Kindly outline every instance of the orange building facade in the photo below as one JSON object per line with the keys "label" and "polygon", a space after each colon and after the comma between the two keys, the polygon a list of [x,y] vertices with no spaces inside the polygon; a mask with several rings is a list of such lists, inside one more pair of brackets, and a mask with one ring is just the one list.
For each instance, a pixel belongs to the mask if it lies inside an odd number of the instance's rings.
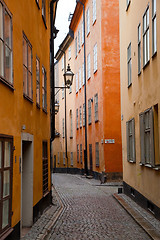
{"label": "orange building facade", "polygon": [[51,200],[50,153],[50,1],[32,1],[28,3],[25,1],[0,0],[0,181],[1,185],[0,189],[0,239],[4,239],[8,236],[13,239],[20,239],[21,227],[30,227],[45,207]]}
{"label": "orange building facade", "polygon": [[[98,177],[103,173],[107,174],[107,179],[110,179],[122,177],[121,134],[120,105],[120,72],[119,49],[119,1],[89,1],[81,1],[77,3],[69,28],[74,32],[74,39],[70,45],[66,48],[65,52],[67,55],[70,50],[72,54],[71,68],[75,75],[74,78],[74,83],[72,88],[72,105],[74,101],[74,117],[75,121],[73,127],[75,145],[74,146],[74,150],[68,148],[68,152],[73,151],[77,153],[74,156],[74,168],[81,170],[82,172],[86,170],[85,156],[84,156],[87,144],[87,167],[88,173]],[[84,32],[83,5],[85,10],[85,34]],[[58,169],[67,167],[63,165],[56,165]],[[71,122],[67,120],[67,128],[68,130]],[[62,58],[58,59],[58,64],[61,64]],[[67,97],[67,106],[71,104],[68,100],[68,94]],[[86,103],[86,119],[85,116],[85,101]],[[85,85],[86,87],[86,101],[85,98]],[[86,86],[85,83],[85,76],[86,78]],[[84,131],[86,127],[87,132]],[[55,149],[55,155],[57,154]],[[68,137],[69,132],[67,132]]]}

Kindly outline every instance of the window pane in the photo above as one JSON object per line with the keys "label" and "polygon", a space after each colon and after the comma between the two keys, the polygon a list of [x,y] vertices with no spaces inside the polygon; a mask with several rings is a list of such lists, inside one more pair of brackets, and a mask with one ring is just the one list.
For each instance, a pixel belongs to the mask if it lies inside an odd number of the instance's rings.
{"label": "window pane", "polygon": [[11,151],[11,143],[9,142],[5,142],[5,146],[4,157],[4,165],[5,169],[6,167],[10,167],[10,163]]}
{"label": "window pane", "polygon": [[25,39],[23,39],[23,63],[27,68],[27,43]]}
{"label": "window pane", "polygon": [[146,30],[146,13],[143,18],[143,32],[147,31]]}
{"label": "window pane", "polygon": [[28,89],[27,84],[27,71],[26,67],[23,67],[23,91],[27,96],[27,87]]}
{"label": "window pane", "polygon": [[6,171],[4,171],[3,174],[3,197],[5,197],[9,195],[10,193],[10,171],[8,170]]}
{"label": "window pane", "polygon": [[32,51],[31,53],[31,48],[32,47],[28,46],[28,69],[31,73],[32,71],[32,65],[31,67],[32,61],[32,55],[31,57],[32,53],[31,55]]}
{"label": "window pane", "polygon": [[149,7],[146,14],[147,14],[147,27],[149,24]]}
{"label": "window pane", "polygon": [[4,45],[2,41],[0,39],[0,74],[3,78],[4,76]]}
{"label": "window pane", "polygon": [[152,14],[154,15],[156,12],[156,0],[152,0],[153,4],[152,5]]}
{"label": "window pane", "polygon": [[10,82],[11,84],[12,82],[12,53],[10,49],[6,46],[5,49],[5,74],[6,80]]}
{"label": "window pane", "polygon": [[11,19],[7,12],[5,10],[5,42],[11,49]]}
{"label": "window pane", "polygon": [[3,209],[2,224],[2,229],[4,229],[9,223],[9,200],[7,200],[3,202]]}
{"label": "window pane", "polygon": [[30,72],[28,72],[28,95],[32,100],[32,76]]}
{"label": "window pane", "polygon": [[0,4],[0,38],[4,39],[3,38],[3,10],[1,2]]}

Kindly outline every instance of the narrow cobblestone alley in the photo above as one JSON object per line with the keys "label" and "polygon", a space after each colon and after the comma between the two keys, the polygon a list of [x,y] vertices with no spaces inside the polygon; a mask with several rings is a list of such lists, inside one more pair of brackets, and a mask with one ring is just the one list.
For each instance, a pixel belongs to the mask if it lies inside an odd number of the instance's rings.
{"label": "narrow cobblestone alley", "polygon": [[146,240],[150,238],[144,231],[132,218],[118,203],[113,197],[112,194],[117,191],[117,187],[113,186],[96,186],[97,181],[93,179],[91,180],[85,179],[80,176],[71,175],[63,174],[53,174],[53,180],[54,186],[60,197],[63,203],[64,207],[63,211],[61,215],[56,223],[53,227],[47,238],[49,240],[53,239],[56,240],[82,240],[86,239],[95,240],[105,239],[114,240],[142,239]]}

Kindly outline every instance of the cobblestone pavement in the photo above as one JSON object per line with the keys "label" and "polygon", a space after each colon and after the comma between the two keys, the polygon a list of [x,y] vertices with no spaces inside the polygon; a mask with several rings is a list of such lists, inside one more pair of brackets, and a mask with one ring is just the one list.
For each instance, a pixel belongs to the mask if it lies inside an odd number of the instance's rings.
{"label": "cobblestone pavement", "polygon": [[50,232],[45,239],[50,240],[110,240],[146,240],[151,239],[146,233],[132,218],[118,203],[112,196],[113,193],[117,192],[116,184],[112,184],[105,186],[97,186],[97,181],[93,179],[91,180],[85,179],[79,176],[74,175],[60,174],[53,174],[53,180],[54,186],[60,197],[62,201],[64,206],[63,211],[57,221],[52,227]]}

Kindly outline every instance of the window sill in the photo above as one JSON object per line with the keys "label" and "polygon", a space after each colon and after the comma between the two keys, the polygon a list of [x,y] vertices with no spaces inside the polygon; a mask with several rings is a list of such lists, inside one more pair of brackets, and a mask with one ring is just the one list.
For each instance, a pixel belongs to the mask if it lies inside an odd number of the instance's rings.
{"label": "window sill", "polygon": [[46,29],[47,29],[46,20],[44,16],[42,14],[42,18]]}
{"label": "window sill", "polygon": [[94,74],[96,74],[98,70],[97,68],[94,72]]}
{"label": "window sill", "polygon": [[127,12],[130,5],[131,1],[130,0],[127,6],[126,10]]}
{"label": "window sill", "polygon": [[87,79],[89,81],[91,77],[90,75]]}
{"label": "window sill", "polygon": [[100,120],[95,120],[95,123],[98,123],[99,121]]}
{"label": "window sill", "polygon": [[95,19],[92,24],[94,26],[96,22],[96,19]]}
{"label": "window sill", "polygon": [[49,193],[48,189],[46,192],[46,193],[43,194],[43,198],[45,198]]}
{"label": "window sill", "polygon": [[82,129],[82,126],[80,126],[80,129]]}
{"label": "window sill", "polygon": [[137,163],[135,161],[131,160],[127,161],[130,163]]}
{"label": "window sill", "polygon": [[139,72],[138,73],[138,78],[141,74],[141,71]]}
{"label": "window sill", "polygon": [[87,34],[87,37],[89,37],[90,33],[89,31]]}
{"label": "window sill", "polygon": [[128,89],[132,86],[132,82],[128,85]]}
{"label": "window sill", "polygon": [[24,93],[23,92],[23,97],[31,103],[33,104],[33,100],[28,96]]}
{"label": "window sill", "polygon": [[47,114],[47,109],[44,108],[42,109],[45,114]]}
{"label": "window sill", "polygon": [[88,123],[88,125],[91,125],[93,123]]}
{"label": "window sill", "polygon": [[70,139],[73,139],[73,136],[70,136]]}
{"label": "window sill", "polygon": [[14,91],[15,90],[12,84],[5,80],[4,78],[0,77],[0,81],[8,87],[10,88],[10,90]]}
{"label": "window sill", "polygon": [[37,108],[40,109],[40,104],[36,103]]}
{"label": "window sill", "polygon": [[143,70],[145,70],[145,68],[149,65],[150,61],[149,59],[148,62],[143,66]]}
{"label": "window sill", "polygon": [[39,2],[38,4],[37,0],[35,0],[35,1],[37,5],[38,9],[40,9]]}
{"label": "window sill", "polygon": [[13,228],[9,227],[11,228],[9,228],[4,232],[3,232],[1,236],[0,234],[0,239],[2,240],[6,239],[8,235],[10,235],[13,230]]}
{"label": "window sill", "polygon": [[157,55],[157,50],[154,54],[153,52],[152,59],[154,59]]}

